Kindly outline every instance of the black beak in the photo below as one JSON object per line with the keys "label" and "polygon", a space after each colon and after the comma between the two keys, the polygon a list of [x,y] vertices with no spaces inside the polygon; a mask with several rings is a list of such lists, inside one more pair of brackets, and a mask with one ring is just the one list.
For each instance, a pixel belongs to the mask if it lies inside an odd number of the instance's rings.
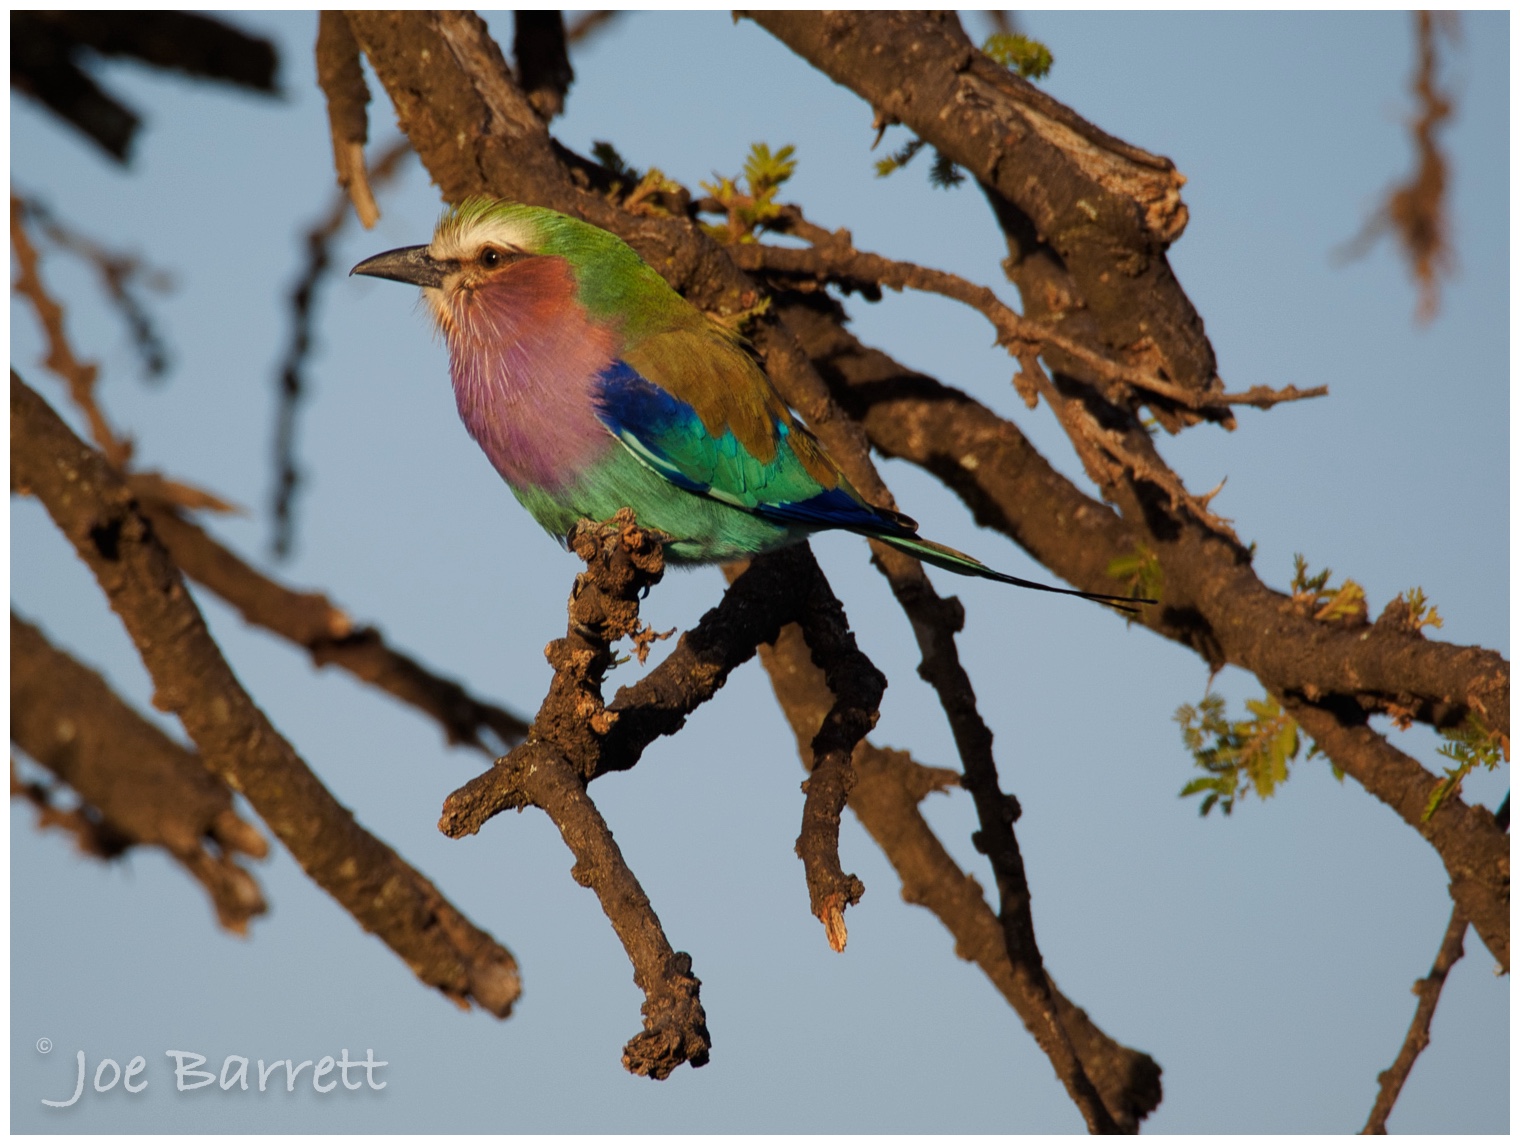
{"label": "black beak", "polygon": [[441,288],[448,274],[458,269],[459,263],[454,260],[439,260],[430,256],[428,245],[399,248],[372,256],[355,266],[349,273],[382,278],[424,287]]}

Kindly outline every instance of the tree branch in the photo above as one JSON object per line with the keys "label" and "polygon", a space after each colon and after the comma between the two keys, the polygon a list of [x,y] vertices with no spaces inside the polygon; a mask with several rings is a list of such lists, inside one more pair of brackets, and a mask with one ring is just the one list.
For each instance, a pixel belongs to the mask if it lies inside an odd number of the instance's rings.
{"label": "tree branch", "polygon": [[75,355],[65,332],[63,308],[48,292],[40,277],[37,254],[24,227],[25,202],[13,193],[11,199],[11,237],[19,272],[13,288],[31,303],[43,328],[49,350],[43,364],[68,385],[71,399],[88,420],[93,439],[112,465],[122,469],[130,458],[132,447],[130,440],[116,438],[96,399],[95,389],[99,369],[94,363],[82,362]]}
{"label": "tree branch", "polygon": [[[1265,587],[1235,548],[1195,524],[1144,533],[1057,474],[1018,429],[972,399],[861,344],[843,328],[837,305],[816,295],[782,297],[777,308],[828,379],[843,407],[860,419],[875,446],[888,456],[905,458],[935,473],[970,507],[979,523],[1005,533],[1066,580],[1091,592],[1113,587],[1107,564],[1143,543],[1156,546],[1166,576],[1163,605],[1147,609],[1140,621],[1161,634],[1192,647],[1215,667],[1229,662],[1255,673],[1272,692],[1326,700],[1340,695],[1365,711],[1387,711],[1396,703],[1436,726],[1456,725],[1471,711],[1496,730],[1508,734],[1509,664],[1490,650],[1434,642],[1392,624],[1349,626],[1315,621],[1283,594]],[[1465,894],[1482,892],[1484,917],[1507,927],[1507,865],[1502,879],[1496,874],[1497,846],[1480,816],[1426,835],[1452,872],[1474,872],[1453,883]],[[1354,746],[1325,728],[1335,746],[1305,728],[1341,767],[1409,821],[1404,809],[1436,779],[1420,768],[1422,779],[1407,790],[1399,769],[1368,768],[1345,756]],[[1488,937],[1507,952],[1507,939],[1491,928]]]}
{"label": "tree branch", "polygon": [[[897,290],[906,288],[932,293],[960,302],[984,316],[995,329],[998,342],[1016,358],[1032,350],[1057,350],[1080,363],[1090,381],[1103,386],[1114,405],[1125,401],[1129,389],[1162,396],[1190,409],[1199,410],[1218,405],[1249,404],[1263,409],[1284,402],[1326,395],[1329,387],[1322,386],[1304,390],[1291,386],[1277,391],[1261,385],[1239,394],[1203,394],[1171,382],[1151,371],[1132,367],[1102,354],[1044,324],[1028,320],[1003,303],[991,289],[946,272],[856,250],[847,231],[793,226],[778,227],[785,233],[798,233],[813,244],[806,249],[757,243],[734,244],[729,251],[738,267],[789,283],[794,288],[835,284],[849,291],[885,287]],[[782,222],[801,221],[801,212],[794,207],[783,209]]]}
{"label": "tree branch", "polygon": [[562,112],[566,95],[574,79],[574,71],[568,56],[567,35],[562,12],[558,10],[515,10],[513,55],[517,63],[517,80],[528,100],[547,123]]}
{"label": "tree branch", "polygon": [[[850,807],[887,856],[902,881],[904,900],[929,908],[955,937],[957,955],[976,962],[1043,1048],[1050,1035],[1052,1003],[1058,1025],[1116,1128],[1129,1133],[1160,1103],[1160,1069],[1149,1056],[1114,1043],[1045,978],[1048,989],[1014,967],[1002,923],[988,907],[976,880],[960,870],[916,808],[926,794],[962,783],[956,772],[917,765],[907,754],[861,742],[854,755],[856,782],[850,793]],[[796,737],[804,767],[810,769],[816,756],[813,739],[830,706],[829,682],[810,660],[801,630],[790,624],[760,654],[782,709]],[[1080,1085],[1068,1059],[1058,1053],[1050,1057],[1059,1078],[1071,1089]]]}
{"label": "tree branch", "polygon": [[674,951],[644,891],[627,865],[607,825],[586,790],[603,739],[620,718],[606,709],[600,693],[604,676],[613,663],[612,644],[629,636],[643,649],[654,636],[639,622],[638,601],[664,574],[662,535],[637,528],[632,512],[626,509],[601,526],[582,521],[572,530],[569,541],[588,568],[577,577],[569,599],[567,635],[550,643],[545,655],[556,672],[528,739],[462,792],[449,796],[440,828],[454,837],[461,836],[460,818],[473,796],[488,785],[495,810],[536,806],[546,812],[577,859],[571,877],[594,892],[633,965],[635,982],[645,994],[643,1031],[627,1043],[622,1062],[629,1072],[662,1080],[684,1061],[698,1067],[707,1063],[710,1040],[689,955]]}
{"label": "tree branch", "polygon": [[[1414,983],[1413,992],[1419,1000],[1407,1034],[1394,1063],[1379,1075],[1379,1091],[1362,1135],[1387,1134],[1386,1122],[1417,1059],[1430,1042],[1430,1030],[1436,1008],[1449,973],[1464,954],[1464,938],[1469,922],[1460,904],[1454,907],[1430,974]],[[1496,817],[1500,829],[1507,832],[1509,802],[1507,796]]]}
{"label": "tree branch", "polygon": [[120,477],[99,455],[84,445],[42,399],[11,373],[11,478],[13,490],[37,496],[94,574],[133,640],[155,684],[155,704],[175,714],[199,749],[207,767],[245,797],[309,875],[363,925],[388,943],[422,981],[462,1003],[470,998],[497,1016],[506,1016],[520,991],[516,964],[509,953],[455,910],[436,889],[384,844],[364,831],[316,778],[241,687],[213,641],[178,572]]}
{"label": "tree branch", "polygon": [[367,229],[373,228],[380,216],[365,167],[364,146],[367,140],[367,106],[370,96],[363,74],[359,51],[346,16],[340,11],[325,10],[320,12],[316,54],[318,81],[326,99],[337,180],[348,196],[362,225]]}
{"label": "tree branch", "polygon": [[[742,12],[832,79],[856,92],[875,109],[880,123],[900,122],[1012,203],[1061,255],[1108,350],[1137,362],[1156,354],[1166,375],[1183,388],[1210,395],[1220,393],[1214,355],[1198,315],[1171,271],[1165,251],[1181,234],[1188,216],[1179,194],[1183,179],[1171,162],[1116,139],[976,50],[952,12],[797,12]],[[1205,416],[1228,421],[1228,407],[1212,407]]]}
{"label": "tree branch", "polygon": [[11,19],[11,82],[85,134],[119,162],[126,162],[140,118],[97,85],[80,65],[81,48],[103,55],[126,57],[193,76],[221,80],[259,92],[274,93],[277,58],[273,45],[213,18],[177,11],[13,11]]}
{"label": "tree branch", "polygon": [[[295,439],[298,413],[306,391],[305,368],[312,347],[318,289],[328,280],[333,242],[349,217],[350,200],[346,191],[340,191],[323,217],[310,226],[305,235],[306,262],[295,288],[290,293],[291,324],[288,344],[278,372],[278,407],[274,448],[275,488],[273,497],[274,535],[272,546],[275,557],[289,557],[294,545],[294,508],[301,477],[296,460]],[[367,178],[366,194],[394,178],[410,148],[404,136],[392,142],[376,160]]]}
{"label": "tree branch", "polygon": [[[260,832],[236,813],[229,789],[206,770],[198,756],[175,742],[122,701],[101,676],[53,646],[40,630],[11,612],[11,741],[73,790],[94,813],[84,820],[110,837],[110,845],[93,853],[110,858],[135,845],[161,847],[203,885],[224,928],[245,934],[249,920],[268,909],[256,879],[235,860],[239,853],[263,859],[269,847]],[[44,793],[28,789],[27,793],[43,810],[52,808]]]}
{"label": "tree branch", "polygon": [[[1005,534],[1066,581],[1089,591],[1112,590],[1108,564],[1151,537],[1057,473],[1014,424],[999,417],[976,400],[863,345],[846,330],[837,305],[815,294],[778,299],[777,309],[828,380],[842,407],[861,421],[873,445],[886,456],[907,460],[935,474],[969,506],[978,524]],[[1509,667],[1506,659],[1487,649],[1429,640],[1398,626],[1377,624],[1352,628],[1316,621],[1291,606],[1291,598],[1264,585],[1232,545],[1197,537],[1182,559],[1167,563],[1164,607],[1147,609],[1141,622],[1163,635],[1193,648],[1213,666],[1233,663],[1284,689],[1316,698],[1345,694],[1368,712],[1388,712],[1394,704],[1413,711],[1415,718],[1439,727],[1457,726],[1472,712],[1494,731],[1509,734]]]}
{"label": "tree branch", "polygon": [[1414,1018],[1395,1062],[1379,1075],[1379,1092],[1362,1134],[1387,1134],[1386,1121],[1418,1056],[1429,1044],[1431,1022],[1446,979],[1451,969],[1464,955],[1463,940],[1469,922],[1458,905],[1453,911],[1430,974],[1414,984],[1413,991],[1419,999]]}

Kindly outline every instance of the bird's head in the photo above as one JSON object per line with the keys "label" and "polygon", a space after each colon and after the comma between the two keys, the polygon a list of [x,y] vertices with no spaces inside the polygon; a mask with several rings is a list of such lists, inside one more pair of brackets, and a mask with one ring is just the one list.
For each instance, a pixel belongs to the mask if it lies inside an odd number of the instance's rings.
{"label": "bird's head", "polygon": [[686,304],[627,244],[605,230],[550,209],[497,200],[470,199],[444,213],[429,244],[386,251],[361,262],[350,272],[419,285],[438,325],[449,338],[498,335],[508,312],[537,311],[539,315],[563,316],[570,301],[600,322],[633,334],[647,323],[659,323]]}
{"label": "bird's head", "polygon": [[471,300],[494,285],[507,285],[514,279],[522,282],[525,265],[549,253],[544,217],[556,214],[543,209],[487,200],[469,200],[440,218],[431,243],[386,251],[360,262],[349,273],[388,279],[419,286],[438,325],[448,334],[457,329]]}

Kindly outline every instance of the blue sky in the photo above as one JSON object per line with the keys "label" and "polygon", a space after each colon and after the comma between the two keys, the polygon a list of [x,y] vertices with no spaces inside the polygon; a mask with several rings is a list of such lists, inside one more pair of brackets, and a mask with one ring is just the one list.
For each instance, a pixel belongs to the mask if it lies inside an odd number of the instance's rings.
{"label": "blue sky", "polygon": [[[794,855],[802,773],[762,672],[749,666],[678,736],[592,790],[676,946],[692,953],[714,1038],[712,1064],[657,1084],[625,1075],[618,1060],[640,1004],[623,953],[544,815],[503,816],[463,842],[435,831],[440,800],[484,765],[406,709],[304,659],[201,594],[207,618],[244,685],[339,798],[517,955],[526,993],[509,1022],[458,1011],[425,988],[279,853],[257,870],[274,908],[243,941],[218,932],[199,888],[152,853],[104,868],[12,809],[12,1128],[18,1131],[1078,1131],[1081,1121],[1029,1036],[933,918],[900,900],[892,871],[852,819],[843,827],[843,860],[868,886],[842,957],[827,949]],[[1440,606],[1448,641],[1508,647],[1508,273],[1508,15],[1468,14],[1450,68],[1460,107],[1449,134],[1457,273],[1434,324],[1414,325],[1415,290],[1387,244],[1347,268],[1330,259],[1410,162],[1405,86],[1414,58],[1407,14],[1032,14],[1023,23],[1057,58],[1046,89],[1110,132],[1175,160],[1192,218],[1171,259],[1206,322],[1228,387],[1329,384],[1330,398],[1242,416],[1235,434],[1202,426],[1160,446],[1195,491],[1230,479],[1213,508],[1234,520],[1267,583],[1286,586],[1296,551],[1364,584],[1373,609],[1415,584]],[[1278,797],[1204,820],[1177,793],[1191,773],[1171,713],[1203,695],[1208,668],[1183,649],[1085,604],[935,574],[969,609],[962,651],[995,734],[1004,787],[1018,794],[1036,926],[1053,977],[1105,1030],[1162,1062],[1166,1095],[1151,1131],[1347,1132],[1359,1128],[1414,1009],[1408,986],[1429,969],[1450,908],[1437,855],[1387,809],[1316,761],[1301,762]],[[75,225],[171,270],[176,290],[154,305],[177,362],[164,385],[140,384],[126,336],[81,266],[50,256],[43,273],[67,299],[75,348],[102,363],[104,404],[148,465],[212,488],[254,511],[213,527],[243,553],[267,554],[273,396],[303,232],[333,193],[326,123],[310,60],[314,15],[263,13],[232,17],[280,44],[283,98],[258,99],[117,64],[101,73],[147,120],[132,168],[120,170],[23,100],[12,100],[12,182]],[[299,448],[305,473],[296,556],[277,575],[323,591],[426,662],[524,713],[537,707],[575,564],[525,516],[457,423],[440,346],[408,289],[336,278],[326,285]],[[870,110],[752,25],[717,12],[626,17],[583,49],[558,138],[583,152],[598,138],[688,184],[738,169],[751,141],[796,145],[800,167],[785,193],[824,226],[849,226],[859,247],[961,273],[1015,298],[997,268],[1003,246],[979,194],[930,188],[921,164],[881,181],[872,174]],[[1391,1126],[1395,1131],[1506,1131],[1509,985],[1472,934]],[[943,300],[889,294],[879,305],[849,302],[858,335],[1014,418],[1054,464],[1086,485],[1048,410],[1024,411],[984,320]],[[12,502],[12,603],[152,715],[148,678],[97,588],[34,501]],[[875,740],[951,766],[954,747],[916,668],[913,639],[858,538],[829,535],[814,545],[869,654],[891,680]],[[303,1060],[347,1049],[391,1062],[384,1092],[175,1093],[167,1050]],[[953,496],[908,466],[886,462],[884,476],[927,534],[1022,576],[1049,577],[1006,539],[979,531]],[[336,263],[428,238],[440,200],[416,164],[383,195],[376,231],[347,230]],[[68,1094],[79,1049],[90,1062],[146,1056],[148,1090],[94,1094],[65,1111],[39,1103]],[[645,607],[655,625],[688,627],[722,592],[716,570],[671,574]],[[987,884],[965,796],[935,796],[925,810],[960,864]],[[12,303],[12,363],[62,411],[30,312]],[[1468,796],[1494,807],[1508,788],[1508,770],[1472,781]],[[1231,669],[1215,685],[1236,707],[1260,689]],[[1397,742],[1434,768],[1436,737],[1415,729]],[[395,116],[377,88],[371,139],[392,139]]]}

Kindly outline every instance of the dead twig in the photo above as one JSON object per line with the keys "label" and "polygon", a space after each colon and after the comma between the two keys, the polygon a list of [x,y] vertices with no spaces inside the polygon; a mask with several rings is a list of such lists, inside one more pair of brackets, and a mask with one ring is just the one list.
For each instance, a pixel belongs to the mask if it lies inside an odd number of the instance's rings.
{"label": "dead twig", "polygon": [[62,222],[38,199],[22,199],[25,214],[36,221],[42,232],[56,246],[80,257],[94,268],[111,302],[125,323],[140,361],[145,379],[156,380],[166,375],[170,364],[170,351],[137,291],[140,286],[160,294],[172,290],[172,279],[166,271],[147,265],[139,257],[112,250]]}
{"label": "dead twig", "polygon": [[1392,233],[1407,262],[1420,294],[1415,318],[1426,323],[1438,314],[1442,283],[1453,272],[1454,256],[1451,243],[1447,188],[1449,164],[1437,138],[1455,112],[1453,96],[1437,86],[1439,35],[1444,32],[1450,40],[1457,37],[1458,13],[1419,11],[1415,13],[1418,64],[1410,85],[1417,111],[1409,126],[1417,163],[1408,180],[1391,188],[1359,233],[1336,252],[1336,261],[1347,262],[1362,258],[1384,234]]}
{"label": "dead twig", "polygon": [[[636,983],[644,993],[644,1030],[626,1044],[622,1063],[631,1073],[663,1079],[685,1061],[696,1067],[707,1063],[710,1040],[689,955],[673,950],[650,903],[586,789],[589,774],[582,768],[599,754],[600,742],[620,718],[605,707],[601,692],[603,677],[614,661],[612,644],[640,632],[638,600],[664,574],[662,535],[638,528],[630,510],[601,525],[583,521],[571,532],[570,544],[586,564],[569,597],[567,635],[550,643],[545,653],[556,673],[527,741],[497,763],[489,774],[501,808],[535,806],[546,812],[577,859],[571,876],[593,890],[632,963]],[[450,817],[460,793],[449,799],[441,829],[452,835],[462,834]]]}
{"label": "dead twig", "polygon": [[[955,938],[957,956],[976,962],[1032,1033],[1045,1024],[1050,998],[1073,1049],[1118,1127],[1129,1133],[1160,1103],[1160,1068],[1149,1056],[1116,1043],[1050,983],[1049,997],[1014,969],[1000,921],[987,904],[980,884],[957,866],[917,809],[928,794],[961,785],[957,772],[919,765],[906,754],[862,741],[855,749],[849,806],[889,859],[902,882],[905,901],[931,909]],[[795,735],[804,768],[812,768],[817,734],[834,701],[826,678],[814,662],[800,627],[789,624],[760,654],[780,705]],[[736,569],[724,570],[732,579]]]}
{"label": "dead twig", "polygon": [[[271,546],[276,557],[287,557],[293,549],[295,502],[301,479],[295,456],[295,440],[300,407],[307,390],[305,371],[312,348],[319,288],[328,280],[333,243],[349,219],[347,194],[339,192],[323,216],[308,229],[304,239],[306,263],[290,295],[291,325],[287,347],[277,374],[279,386],[274,449],[275,489],[273,497],[274,538]],[[401,162],[411,149],[403,136],[385,148],[372,167],[370,188],[383,186],[400,171]]]}
{"label": "dead twig", "polygon": [[24,226],[25,202],[13,193],[11,199],[11,236],[19,271],[13,288],[30,302],[42,326],[48,345],[48,352],[43,364],[67,384],[71,401],[87,419],[93,440],[114,467],[123,471],[131,457],[132,442],[115,435],[97,400],[96,385],[99,371],[97,364],[80,361],[75,355],[65,332],[65,316],[62,306],[49,294],[40,277],[37,254]]}

